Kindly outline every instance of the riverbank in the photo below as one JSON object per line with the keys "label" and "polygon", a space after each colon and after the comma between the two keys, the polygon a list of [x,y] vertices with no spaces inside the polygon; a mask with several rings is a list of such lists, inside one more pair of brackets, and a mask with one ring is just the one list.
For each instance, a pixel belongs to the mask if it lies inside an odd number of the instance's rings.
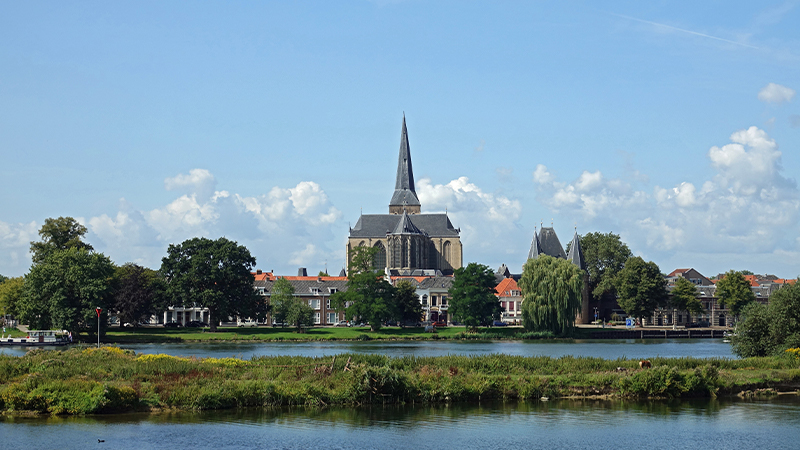
{"label": "riverbank", "polygon": [[233,358],[183,358],[164,355],[140,355],[114,347],[98,348],[74,348],[63,351],[32,351],[22,357],[0,356],[0,408],[5,414],[26,411],[42,414],[83,414],[151,410],[196,410],[293,405],[317,406],[386,403],[421,403],[458,402],[493,399],[538,400],[545,398],[672,398],[738,395],[743,392],[770,393],[797,391],[800,387],[800,359],[785,357],[740,359],[652,358],[652,369],[640,369],[637,361],[622,359],[611,360],[583,357],[521,357],[502,355],[393,358],[374,354],[347,354],[323,358],[301,357],[262,357],[245,360]]}
{"label": "riverbank", "polygon": [[[556,339],[556,336],[548,332],[528,332],[522,327],[491,327],[479,328],[477,332],[468,332],[464,326],[438,327],[436,333],[426,332],[423,327],[385,327],[373,332],[367,327],[342,328],[334,327],[313,327],[299,333],[290,328],[269,328],[265,327],[243,328],[219,328],[214,334],[203,328],[174,328],[152,327],[128,328],[110,328],[101,340],[107,344],[202,342],[235,342],[246,341],[269,342],[294,341],[340,341],[399,340],[523,340]],[[622,327],[597,328],[593,326],[577,327],[570,339],[630,339],[723,338],[724,329],[697,329],[677,330],[651,327],[628,330]],[[83,338],[87,343],[96,342],[96,337],[89,335]]]}

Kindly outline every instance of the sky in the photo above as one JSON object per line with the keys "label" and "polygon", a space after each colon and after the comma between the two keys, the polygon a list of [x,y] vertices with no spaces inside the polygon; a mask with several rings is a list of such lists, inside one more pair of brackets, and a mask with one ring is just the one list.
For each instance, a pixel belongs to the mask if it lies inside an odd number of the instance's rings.
{"label": "sky", "polygon": [[29,247],[47,217],[73,216],[88,228],[87,241],[118,264],[132,262],[157,269],[169,246],[197,236],[232,239],[248,248],[261,269],[292,276],[300,267],[337,274],[344,264],[346,236],[361,214],[387,213],[394,186],[402,120],[406,117],[417,192],[424,212],[447,212],[461,234],[465,261],[521,272],[535,228],[552,225],[565,245],[575,232],[617,233],[636,255],[656,262],[664,273],[691,266],[707,276],[734,269],[794,278],[800,275],[800,96],[800,1],[655,1],[563,2],[383,1],[331,2],[148,2],[0,2],[0,274],[19,277],[30,269]]}

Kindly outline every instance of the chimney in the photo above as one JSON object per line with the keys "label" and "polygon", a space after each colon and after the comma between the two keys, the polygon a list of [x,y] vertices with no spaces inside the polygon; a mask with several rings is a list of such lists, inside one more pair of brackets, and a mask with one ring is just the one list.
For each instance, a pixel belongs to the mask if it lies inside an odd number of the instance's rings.
{"label": "chimney", "polygon": [[259,268],[256,272],[257,275],[260,275],[264,272],[260,269]]}
{"label": "chimney", "polygon": [[306,268],[302,267],[298,269],[298,276],[302,277],[306,277],[307,276],[307,272]]}

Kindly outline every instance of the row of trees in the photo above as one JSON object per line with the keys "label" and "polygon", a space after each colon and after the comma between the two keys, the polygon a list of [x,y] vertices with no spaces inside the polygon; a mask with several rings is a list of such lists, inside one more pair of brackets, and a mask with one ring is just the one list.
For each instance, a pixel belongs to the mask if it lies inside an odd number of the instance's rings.
{"label": "row of trees", "polygon": [[267,306],[254,291],[251,270],[255,265],[255,260],[246,248],[224,238],[213,240],[198,238],[188,240],[179,245],[171,245],[158,271],[130,263],[118,266],[83,240],[87,229],[71,217],[48,218],[39,232],[41,241],[31,243],[32,268],[24,277],[11,278],[0,283],[0,306],[5,314],[11,314],[34,329],[66,329],[76,334],[85,329],[93,329],[96,319],[95,307],[104,310],[102,319],[107,319],[110,310],[122,322],[136,323],[170,306],[195,305],[208,308],[211,316],[210,327],[214,331],[220,319],[236,315],[263,318],[267,311]]}

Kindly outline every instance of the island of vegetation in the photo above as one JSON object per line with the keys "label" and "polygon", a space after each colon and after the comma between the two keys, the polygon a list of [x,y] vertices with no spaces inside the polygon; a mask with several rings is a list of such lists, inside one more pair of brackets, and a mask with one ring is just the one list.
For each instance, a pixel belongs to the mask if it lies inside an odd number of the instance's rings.
{"label": "island of vegetation", "polygon": [[184,358],[158,354],[139,354],[116,347],[72,348],[65,351],[35,350],[23,356],[0,356],[0,409],[5,414],[40,414],[67,415],[140,411],[226,409],[243,407],[314,406],[404,403],[466,402],[494,399],[530,401],[570,397],[595,398],[677,398],[797,392],[800,387],[800,349],[791,349],[780,356],[740,359],[652,358],[650,368],[641,368],[639,361],[622,359],[610,360],[586,357],[525,357],[502,355],[427,357],[389,357],[382,355],[346,354],[333,357],[256,357],[250,360],[231,358]]}

